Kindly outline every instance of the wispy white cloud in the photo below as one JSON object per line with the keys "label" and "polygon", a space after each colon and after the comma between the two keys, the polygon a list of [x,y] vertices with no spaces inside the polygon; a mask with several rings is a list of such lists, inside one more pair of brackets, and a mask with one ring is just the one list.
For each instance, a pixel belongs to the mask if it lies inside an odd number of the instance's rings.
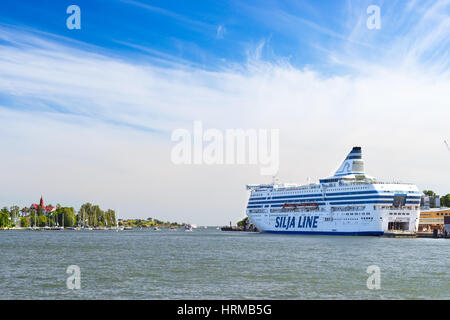
{"label": "wispy white cloud", "polygon": [[381,4],[381,12],[382,26],[381,30],[368,30],[365,25],[367,17],[365,10],[373,1],[366,1],[348,1],[348,18],[347,22],[348,38],[357,43],[363,41],[371,46],[374,50],[366,50],[365,48],[346,44],[338,51],[333,52],[334,58],[343,63],[347,63],[350,68],[360,72],[366,68],[368,64],[407,69],[422,68],[422,72],[441,74],[448,73],[450,66],[450,57],[449,53],[450,43],[450,0],[431,1],[385,2]]}
{"label": "wispy white cloud", "polygon": [[[293,9],[289,6],[276,5],[263,7],[240,3],[239,7],[252,19],[256,22],[271,28],[274,32],[276,37],[285,37],[303,44],[300,50],[304,50],[304,43],[308,43],[309,54],[318,56],[321,63],[331,67],[340,65],[348,73],[364,72],[368,66],[378,65],[388,67],[416,68],[422,65],[424,69],[440,74],[450,68],[450,56],[449,52],[450,44],[450,0],[391,1],[387,2],[383,1],[375,2],[371,0],[348,0],[342,10],[331,8],[310,14],[314,19],[305,14],[306,10]],[[369,30],[366,25],[368,17],[367,8],[374,4],[379,5],[381,9],[382,28],[378,30]]]}
{"label": "wispy white cloud", "polygon": [[149,11],[158,14],[165,16],[180,22],[189,27],[196,30],[204,32],[205,29],[211,31],[215,29],[214,25],[201,20],[195,20],[187,17],[178,13],[162,8],[147,4],[148,3],[143,3],[139,1],[131,0],[121,0],[121,2],[135,6]]}
{"label": "wispy white cloud", "polygon": [[226,29],[224,25],[220,25],[217,27],[216,38],[219,39],[223,39],[226,32]]}
{"label": "wispy white cloud", "polygon": [[154,64],[160,64],[170,68],[187,69],[192,66],[192,67],[201,68],[202,66],[200,64],[168,53],[145,46],[129,42],[122,41],[118,40],[114,40],[114,42],[130,48],[137,49],[145,54],[145,59]]}

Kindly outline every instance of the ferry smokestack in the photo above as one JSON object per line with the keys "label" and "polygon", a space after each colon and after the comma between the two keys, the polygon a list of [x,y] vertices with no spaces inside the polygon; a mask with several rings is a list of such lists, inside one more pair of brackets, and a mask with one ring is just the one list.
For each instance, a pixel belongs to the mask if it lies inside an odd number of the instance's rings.
{"label": "ferry smokestack", "polygon": [[362,157],[362,148],[358,146],[354,146],[343,162],[339,168],[335,173],[334,177],[340,177],[354,175],[365,175],[364,168],[364,163]]}

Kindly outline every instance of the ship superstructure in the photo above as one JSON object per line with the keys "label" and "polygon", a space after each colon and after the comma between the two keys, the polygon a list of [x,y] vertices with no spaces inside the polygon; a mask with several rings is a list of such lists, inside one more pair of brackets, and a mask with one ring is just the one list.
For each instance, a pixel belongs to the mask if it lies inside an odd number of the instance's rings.
{"label": "ship superstructure", "polygon": [[246,213],[253,224],[262,232],[283,233],[347,235],[381,235],[386,232],[397,230],[413,232],[417,231],[420,211],[420,202],[421,194],[416,185],[396,182],[383,182],[365,174],[362,152],[360,147],[354,147],[332,177],[322,179],[317,183],[304,185],[272,183],[273,184],[247,185],[247,189],[251,191]]}

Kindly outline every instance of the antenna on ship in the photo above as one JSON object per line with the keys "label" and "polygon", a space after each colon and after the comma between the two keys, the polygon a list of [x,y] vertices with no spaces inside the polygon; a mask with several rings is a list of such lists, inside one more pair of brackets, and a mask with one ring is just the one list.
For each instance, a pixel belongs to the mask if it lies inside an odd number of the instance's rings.
{"label": "antenna on ship", "polygon": [[450,148],[446,140],[444,140],[444,142],[448,150],[449,152],[450,150]]}
{"label": "antenna on ship", "polygon": [[273,176],[272,177],[272,185],[278,184],[279,183],[278,172],[277,170],[277,173]]}

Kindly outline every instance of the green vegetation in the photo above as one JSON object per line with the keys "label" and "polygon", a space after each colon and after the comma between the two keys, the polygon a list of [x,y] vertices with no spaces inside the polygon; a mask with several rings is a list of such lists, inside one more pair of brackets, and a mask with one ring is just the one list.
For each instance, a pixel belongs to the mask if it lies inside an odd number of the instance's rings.
{"label": "green vegetation", "polygon": [[150,217],[145,220],[139,219],[135,219],[119,220],[119,226],[130,227],[177,227],[182,227],[186,224],[184,223],[180,224],[176,222],[165,222],[161,220],[152,218]]}
{"label": "green vegetation", "polygon": [[[10,223],[10,217],[7,208],[5,206],[0,212],[0,227],[3,228],[9,227]],[[6,208],[6,210],[4,209]]]}
{"label": "green vegetation", "polygon": [[80,208],[77,213],[73,207],[64,207],[57,204],[54,211],[48,212],[40,207],[36,209],[26,207],[21,210],[18,206],[6,207],[0,210],[0,228],[11,228],[16,226],[24,228],[29,227],[51,227],[64,226],[65,228],[74,226],[105,227],[115,227],[117,224],[126,227],[183,227],[186,223],[169,222],[150,217],[145,220],[141,219],[132,219],[116,221],[116,215],[114,210],[110,209],[104,211],[97,205],[89,203],[85,203]]}
{"label": "green vegetation", "polygon": [[435,192],[431,190],[424,190],[423,193],[427,196],[436,196]]}
{"label": "green vegetation", "polygon": [[37,215],[37,219],[36,222],[38,227],[45,227],[47,224],[49,220],[46,216],[40,215],[38,217]]}
{"label": "green vegetation", "polygon": [[55,211],[51,213],[51,215],[54,219],[56,225],[67,227],[74,226],[76,221],[76,217],[75,212],[73,207],[58,207]]}
{"label": "green vegetation", "polygon": [[440,201],[441,207],[450,207],[450,194],[448,194],[446,195],[442,197],[441,197]]}
{"label": "green vegetation", "polygon": [[238,222],[237,221],[237,226],[243,228],[247,225],[248,221],[248,217],[245,217],[245,218]]}
{"label": "green vegetation", "polygon": [[110,209],[105,211],[101,210],[98,205],[93,205],[90,203],[84,203],[81,207],[76,218],[76,225],[87,225],[95,227],[110,227],[116,225],[116,220],[115,211]]}
{"label": "green vegetation", "polygon": [[33,209],[26,207],[21,210],[18,206],[6,207],[0,210],[0,228],[25,227],[33,226],[40,227],[54,227],[59,226],[70,227],[79,225],[82,226],[101,227],[99,226],[107,227],[116,226],[116,222],[115,211],[110,209],[104,211],[97,205],[93,205],[89,203],[83,204],[77,213],[73,207],[63,207],[57,203],[55,210],[46,213],[43,208]]}
{"label": "green vegetation", "polygon": [[24,217],[21,217],[20,220],[20,226],[25,228],[30,226],[28,219]]}
{"label": "green vegetation", "polygon": [[249,217],[245,217],[245,218],[237,222],[237,226],[243,231],[257,231],[256,227],[254,226],[248,218]]}

